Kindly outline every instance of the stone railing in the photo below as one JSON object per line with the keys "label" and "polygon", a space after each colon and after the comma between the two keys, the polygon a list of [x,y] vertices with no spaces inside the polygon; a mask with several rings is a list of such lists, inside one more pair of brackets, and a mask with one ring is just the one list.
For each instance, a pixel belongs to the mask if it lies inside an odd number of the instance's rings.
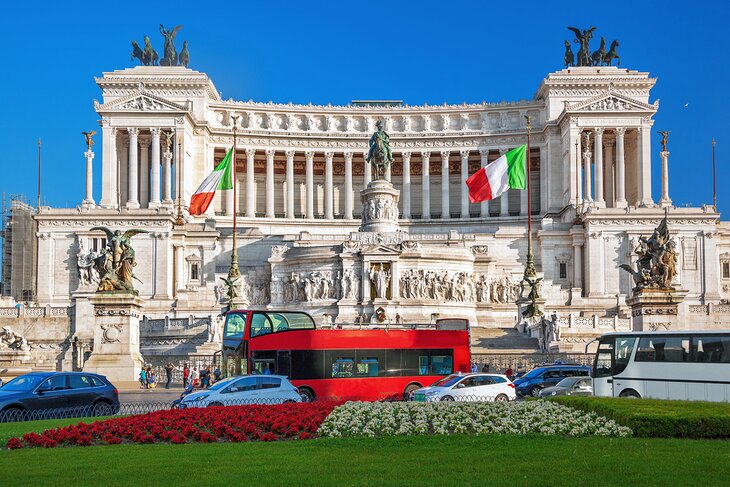
{"label": "stone railing", "polygon": [[203,317],[196,317],[192,315],[184,318],[172,318],[168,317],[160,318],[150,318],[144,315],[140,323],[140,332],[148,334],[165,334],[195,329],[208,326],[212,319],[211,315]]}
{"label": "stone railing", "polygon": [[616,330],[631,330],[631,320],[628,318],[619,318],[618,316],[602,318],[595,315],[591,317],[579,317],[571,314],[563,318],[558,318],[558,322],[564,330],[576,329],[574,330],[608,328]]}
{"label": "stone railing", "polygon": [[706,305],[688,305],[688,312],[691,314],[704,314],[708,315],[719,314],[730,314],[730,304],[724,303],[718,304],[710,303]]}
{"label": "stone railing", "polygon": [[50,317],[57,318],[67,318],[71,316],[73,310],[69,307],[53,307],[49,305],[37,307],[30,307],[22,305],[11,307],[0,307],[0,318],[23,318],[21,317],[36,318]]}

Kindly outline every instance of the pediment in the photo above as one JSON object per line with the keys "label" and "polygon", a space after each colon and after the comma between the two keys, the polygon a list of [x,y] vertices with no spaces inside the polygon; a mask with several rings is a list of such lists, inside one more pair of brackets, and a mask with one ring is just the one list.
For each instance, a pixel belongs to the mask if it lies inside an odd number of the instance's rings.
{"label": "pediment", "polygon": [[609,89],[590,99],[581,102],[571,103],[566,102],[566,111],[571,112],[655,112],[658,108],[659,100],[655,101],[654,104],[647,104],[637,100],[632,99],[611,89]]}
{"label": "pediment", "polygon": [[173,112],[183,112],[190,111],[191,107],[189,102],[184,105],[176,103],[145,91],[140,90],[118,99],[104,104],[99,104],[95,99],[95,109],[98,111],[111,111],[148,112],[152,111]]}
{"label": "pediment", "polygon": [[364,245],[361,251],[362,255],[369,255],[386,256],[390,255],[395,256],[399,256],[401,253],[400,249],[386,245]]}

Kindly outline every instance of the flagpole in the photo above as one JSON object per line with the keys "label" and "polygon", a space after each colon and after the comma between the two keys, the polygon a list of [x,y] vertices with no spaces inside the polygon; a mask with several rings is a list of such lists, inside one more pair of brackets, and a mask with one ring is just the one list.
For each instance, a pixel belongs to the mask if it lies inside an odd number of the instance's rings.
{"label": "flagpole", "polygon": [[[232,165],[233,205],[233,246],[231,256],[231,264],[228,276],[229,280],[237,279],[240,278],[240,273],[238,265],[237,248],[237,220],[236,169],[237,128],[237,121],[241,116],[231,116],[233,124],[233,138]],[[229,284],[229,293],[232,293],[231,287]],[[234,298],[231,294],[230,299]]]}
{"label": "flagpole", "polygon": [[715,212],[717,212],[717,204],[716,181],[716,171],[715,148],[716,142],[713,136],[712,141],[712,166],[713,188],[713,207]]}
{"label": "flagpole", "polygon": [[530,165],[530,155],[531,123],[530,116],[526,115],[527,123],[527,137],[526,160],[526,168],[527,204],[527,208],[528,240],[527,259],[525,271],[525,277],[535,277],[536,275],[532,251],[532,229],[531,206],[531,188]]}
{"label": "flagpole", "polygon": [[[38,141],[38,169],[37,192],[37,213],[40,213],[41,209],[41,139],[39,136]],[[714,141],[713,144],[714,146]],[[714,147],[713,150],[714,152]]]}

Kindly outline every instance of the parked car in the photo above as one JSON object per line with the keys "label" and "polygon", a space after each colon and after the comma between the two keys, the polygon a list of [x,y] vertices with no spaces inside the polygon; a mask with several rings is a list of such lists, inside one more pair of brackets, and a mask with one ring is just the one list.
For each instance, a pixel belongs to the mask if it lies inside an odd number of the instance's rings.
{"label": "parked car", "polygon": [[13,378],[0,389],[0,417],[7,420],[32,418],[33,411],[50,410],[42,412],[42,417],[47,418],[63,416],[94,416],[116,414],[119,410],[118,391],[106,377],[97,374],[81,372],[34,372]]}
{"label": "parked car", "polygon": [[582,377],[589,377],[591,368],[587,366],[574,364],[558,364],[538,367],[530,371],[523,376],[515,380],[516,393],[520,396],[528,396],[539,397],[540,393],[544,388],[555,386],[564,378],[577,376]]}
{"label": "parked car", "polygon": [[302,399],[296,387],[291,384],[285,376],[273,375],[247,375],[228,378],[217,382],[209,388],[191,393],[182,398],[179,408],[229,405],[244,404],[277,404],[289,402],[301,402]]}
{"label": "parked car", "polygon": [[592,381],[590,377],[575,376],[565,378],[556,385],[552,387],[546,387],[540,391],[539,397],[547,397],[561,395],[591,396],[593,391],[592,386]]}
{"label": "parked car", "polygon": [[470,373],[468,374],[452,374],[435,382],[431,386],[418,389],[412,393],[411,399],[415,401],[493,401],[504,401],[516,399],[515,387],[505,375],[486,373]]}

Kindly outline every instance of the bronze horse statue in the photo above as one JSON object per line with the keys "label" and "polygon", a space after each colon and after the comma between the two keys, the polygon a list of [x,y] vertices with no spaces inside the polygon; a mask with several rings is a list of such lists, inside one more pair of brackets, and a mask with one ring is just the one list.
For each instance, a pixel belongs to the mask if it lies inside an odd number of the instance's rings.
{"label": "bronze horse statue", "polygon": [[145,45],[143,53],[143,57],[144,57],[143,61],[145,65],[150,66],[150,65],[155,66],[158,64],[158,53],[151,45],[149,36],[144,36],[143,40]]}
{"label": "bronze horse statue", "polygon": [[565,40],[565,46],[564,63],[566,68],[571,67],[575,65],[575,59],[574,54],[572,50],[570,42],[567,40]]}
{"label": "bronze horse statue", "polygon": [[605,37],[601,37],[600,46],[598,50],[594,51],[591,55],[592,62],[594,66],[598,66],[603,64],[606,53],[606,41]]}
{"label": "bronze horse statue", "polygon": [[144,53],[135,40],[131,40],[132,44],[133,50],[131,54],[131,60],[135,60],[133,59],[138,58],[141,64],[145,64],[144,59]]}
{"label": "bronze horse statue", "polygon": [[613,58],[617,60],[617,66],[620,66],[620,57],[617,52],[616,48],[619,47],[619,43],[617,40],[613,40],[610,46],[610,50],[604,55],[603,59],[604,65],[608,65],[608,66],[612,65]]}

